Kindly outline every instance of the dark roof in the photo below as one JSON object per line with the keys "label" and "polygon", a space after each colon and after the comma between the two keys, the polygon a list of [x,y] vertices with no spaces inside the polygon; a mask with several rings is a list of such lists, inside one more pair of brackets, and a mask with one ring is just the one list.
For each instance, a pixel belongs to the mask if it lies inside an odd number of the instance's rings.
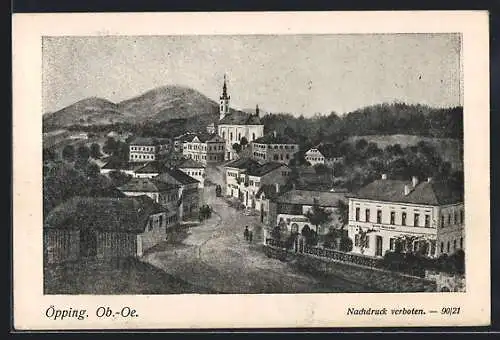
{"label": "dark roof", "polygon": [[247,169],[247,174],[253,176],[262,176],[274,170],[284,166],[284,167],[288,167],[288,166],[282,163],[274,162],[269,162],[258,166],[251,167]]}
{"label": "dark roof", "polygon": [[89,192],[89,196],[96,197],[104,197],[119,198],[123,198],[127,196],[121,191],[117,188],[113,187],[108,187],[106,188],[93,189]]}
{"label": "dark roof", "polygon": [[136,170],[146,165],[144,164],[146,163],[138,162],[133,162],[123,161],[116,158],[111,158],[102,168],[102,169],[125,170]]}
{"label": "dark roof", "polygon": [[[360,189],[353,197],[364,199],[383,201],[407,203],[427,205],[445,205],[463,202],[463,192],[454,188],[449,182],[443,181],[425,181],[418,184],[413,189],[411,181],[393,180],[386,180],[380,179],[373,182]],[[411,190],[408,195],[404,195],[404,188],[407,184]]]}
{"label": "dark roof", "polygon": [[297,143],[293,138],[286,135],[284,135],[271,133],[256,139],[256,140],[252,141],[255,143],[268,144],[297,144]]}
{"label": "dark roof", "polygon": [[153,162],[149,162],[135,171],[137,173],[159,173],[162,171],[163,167],[160,163],[156,161],[151,161]]}
{"label": "dark roof", "polygon": [[321,144],[316,147],[326,159],[327,158],[341,157],[342,155],[337,147],[334,146],[336,145],[330,144]]}
{"label": "dark roof", "polygon": [[148,210],[149,208],[151,214],[155,214],[164,212],[168,212],[168,209],[160,204],[155,202],[153,199],[146,195],[141,195],[139,196],[134,196],[133,198],[138,201],[145,206],[148,206]]}
{"label": "dark roof", "polygon": [[[259,189],[256,195],[258,197],[263,193],[264,193],[266,198],[268,199],[272,199],[277,197],[279,194],[280,193],[276,191],[276,185],[272,184],[263,184]],[[279,190],[281,190],[282,185]]]}
{"label": "dark roof", "polygon": [[241,111],[231,111],[230,113],[226,114],[224,118],[223,119],[219,121],[219,125],[224,125],[222,124],[231,125],[261,125],[260,117],[254,114],[249,113]]}
{"label": "dark roof", "polygon": [[157,207],[144,199],[128,198],[106,198],[84,197],[73,197],[73,198],[58,206],[49,213],[44,222],[44,228],[82,229],[89,228],[105,231],[120,232],[140,233],[144,232],[145,225],[151,215],[157,213]]}
{"label": "dark roof", "polygon": [[130,143],[130,145],[145,145],[152,146],[159,145],[160,143],[160,142],[157,138],[145,137],[135,137]]}
{"label": "dark roof", "polygon": [[238,159],[231,161],[230,162],[225,164],[225,167],[228,167],[242,169],[247,169],[251,167],[255,167],[260,165],[260,163],[255,160],[251,158],[238,158]]}
{"label": "dark roof", "polygon": [[224,141],[222,138],[215,133],[211,134],[207,133],[201,133],[196,135],[190,136],[190,138],[185,141],[187,141],[191,142],[197,137],[202,143],[211,142],[215,142],[220,141],[220,142]]}
{"label": "dark roof", "polygon": [[178,168],[204,168],[206,167],[202,164],[192,159],[188,158],[188,159],[181,161],[179,165],[178,164]]}
{"label": "dark roof", "polygon": [[158,180],[155,178],[150,179],[146,178],[132,178],[130,181],[123,185],[117,188],[123,192],[163,192],[171,190],[178,188],[176,185]]}
{"label": "dark roof", "polygon": [[178,184],[185,185],[190,184],[199,183],[199,181],[192,177],[188,175],[182,171],[178,169],[166,169],[155,178],[159,180],[167,183],[171,183],[171,178],[170,180],[169,176],[175,180],[175,182],[180,183]]}
{"label": "dark roof", "polygon": [[339,205],[339,201],[346,201],[346,193],[331,192],[325,191],[297,190],[291,190],[279,196],[276,200],[277,203],[293,204],[304,205],[313,205],[316,203],[321,206],[326,207],[335,207]]}

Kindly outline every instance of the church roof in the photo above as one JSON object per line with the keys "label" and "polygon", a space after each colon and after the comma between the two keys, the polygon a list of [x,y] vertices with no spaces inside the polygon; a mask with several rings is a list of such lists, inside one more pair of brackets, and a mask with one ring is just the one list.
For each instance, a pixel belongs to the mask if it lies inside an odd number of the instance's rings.
{"label": "church roof", "polygon": [[219,121],[219,125],[262,125],[260,118],[258,115],[241,111],[237,111],[235,110],[225,115],[225,117]]}

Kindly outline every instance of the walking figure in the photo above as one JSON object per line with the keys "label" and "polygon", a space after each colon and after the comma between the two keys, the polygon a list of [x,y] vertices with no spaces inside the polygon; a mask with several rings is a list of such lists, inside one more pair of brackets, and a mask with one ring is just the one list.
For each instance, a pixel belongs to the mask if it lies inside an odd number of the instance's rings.
{"label": "walking figure", "polygon": [[251,231],[249,231],[249,241],[251,244],[253,237],[253,232]]}
{"label": "walking figure", "polygon": [[248,242],[249,237],[249,233],[248,226],[246,226],[244,232],[244,236],[245,240],[247,240]]}

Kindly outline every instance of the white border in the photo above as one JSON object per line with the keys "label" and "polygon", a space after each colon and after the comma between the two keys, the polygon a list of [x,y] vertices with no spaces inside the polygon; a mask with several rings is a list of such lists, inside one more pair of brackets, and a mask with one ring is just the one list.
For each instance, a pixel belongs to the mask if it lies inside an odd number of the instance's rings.
{"label": "white border", "polygon": [[[255,327],[319,327],[442,326],[469,326],[490,325],[490,275],[489,150],[489,84],[488,13],[479,11],[423,12],[322,12],[168,13],[52,14],[14,14],[13,19],[13,174],[14,182],[13,197],[14,327],[20,330],[47,329],[103,329]],[[42,288],[42,247],[41,66],[41,37],[67,35],[178,35],[201,34],[319,34],[342,33],[418,33],[459,32],[463,34],[465,157],[465,192],[467,250],[466,255],[467,293],[354,294],[218,295],[129,296],[44,296]],[[66,308],[86,308],[91,316],[97,305],[108,305],[115,308],[127,305],[137,309],[141,316],[134,319],[99,319],[92,317],[84,321],[72,319],[54,321],[45,318],[45,310],[51,305]],[[439,310],[443,307],[461,306],[461,315],[446,317],[439,314],[409,317],[346,316],[347,307],[371,307],[412,307]]]}

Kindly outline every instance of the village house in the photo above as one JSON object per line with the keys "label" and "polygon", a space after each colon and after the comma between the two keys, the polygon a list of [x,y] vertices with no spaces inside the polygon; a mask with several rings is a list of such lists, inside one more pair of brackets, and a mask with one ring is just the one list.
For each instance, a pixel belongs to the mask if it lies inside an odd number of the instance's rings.
{"label": "village house", "polygon": [[291,137],[284,135],[278,135],[275,130],[273,133],[258,138],[251,143],[252,149],[252,155],[255,159],[266,162],[267,161],[273,161],[288,164],[290,161],[299,150],[299,146]]}
{"label": "village house", "polygon": [[324,144],[322,143],[306,151],[305,155],[305,159],[313,166],[320,164],[325,165],[329,167],[332,167],[337,164],[344,162],[344,158],[335,147],[331,144]]}
{"label": "village house", "polygon": [[262,185],[268,184],[279,185],[284,185],[288,182],[291,170],[287,165],[280,163],[272,162],[261,164],[250,158],[242,158],[226,164],[226,195],[237,198],[248,208],[259,210],[257,203],[256,195]]}
{"label": "village house", "polygon": [[409,181],[387,179],[385,173],[382,178],[371,183],[359,190],[356,194],[349,198],[349,218],[348,233],[354,244],[353,252],[371,256],[381,257],[388,251],[394,251],[398,246],[404,251],[414,251],[430,257],[437,257],[443,254],[453,254],[456,250],[465,248],[464,213],[463,192],[454,188],[448,181],[436,181],[431,178],[421,182],[415,176]]}
{"label": "village house", "polygon": [[183,144],[184,142],[192,140],[193,138],[197,136],[197,134],[191,132],[187,132],[183,134],[175,137],[174,136],[173,144],[175,153],[176,152],[183,153]]}
{"label": "village house", "polygon": [[237,158],[237,154],[233,147],[235,143],[241,144],[242,138],[245,138],[248,143],[252,142],[258,138],[264,136],[264,127],[260,120],[258,105],[254,114],[241,111],[230,110],[229,103],[230,97],[227,91],[226,77],[224,75],[224,81],[222,93],[220,100],[219,112],[220,114],[217,126],[218,135],[225,141],[225,160],[232,160]]}
{"label": "village house", "polygon": [[165,239],[168,225],[165,208],[157,204],[147,197],[123,198],[116,198],[74,197],[53,209],[45,219],[43,229],[44,262],[50,264],[92,258],[107,259],[117,257],[133,257],[142,256],[145,251],[161,241]]}
{"label": "village house", "polygon": [[[293,233],[301,233],[302,229],[306,227],[317,232],[319,236],[326,234],[332,229],[338,229],[343,226],[341,216],[340,204],[343,203],[347,204],[346,192],[328,192],[305,190],[290,190],[274,198],[272,208],[277,210],[269,214],[276,216],[274,221],[270,221],[272,227],[277,225],[286,226],[287,231]],[[322,225],[315,227],[306,215],[315,205],[324,209],[329,215],[329,219]]]}
{"label": "village house", "polygon": [[155,178],[156,179],[163,182],[179,186],[178,197],[178,216],[179,220],[186,220],[198,217],[201,195],[200,196],[199,181],[178,169],[171,169],[166,169]]}
{"label": "village house", "polygon": [[137,168],[132,175],[135,178],[153,178],[157,176],[161,173],[163,167],[160,163],[156,161],[152,161],[147,163],[141,167]]}
{"label": "village house", "polygon": [[205,178],[205,165],[202,164],[193,160],[194,159],[188,159],[181,161],[178,166],[178,169],[197,180],[199,183],[199,187],[201,190],[204,186]]}
{"label": "village house", "polygon": [[129,162],[141,162],[154,161],[158,159],[159,154],[162,150],[167,148],[169,143],[167,139],[150,138],[140,137],[136,137],[130,142],[129,147]]}
{"label": "village house", "polygon": [[219,163],[224,161],[225,145],[225,141],[219,136],[215,134],[210,135],[206,134],[198,134],[184,140],[182,148],[183,157],[189,158],[202,163],[206,165],[207,164]]}

